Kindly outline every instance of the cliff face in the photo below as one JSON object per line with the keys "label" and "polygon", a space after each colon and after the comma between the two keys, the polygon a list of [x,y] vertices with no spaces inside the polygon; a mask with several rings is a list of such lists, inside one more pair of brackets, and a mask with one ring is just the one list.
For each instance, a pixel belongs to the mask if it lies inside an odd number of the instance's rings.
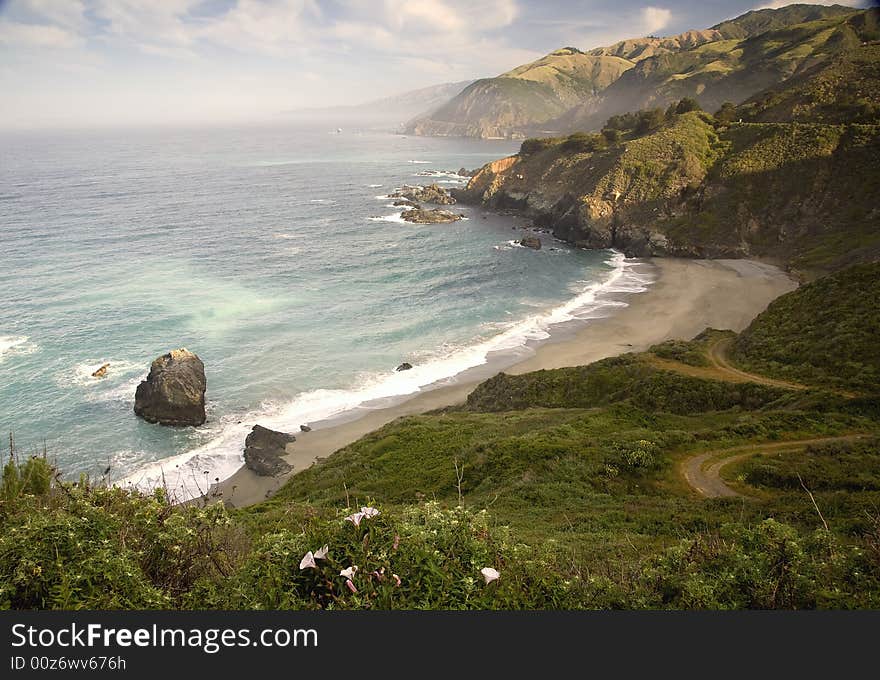
{"label": "cliff face", "polygon": [[880,125],[806,125],[794,123],[747,123],[722,126],[709,114],[695,112],[679,115],[655,132],[594,152],[571,151],[565,140],[553,140],[534,153],[513,156],[483,167],[460,194],[460,200],[479,202],[491,208],[520,210],[539,226],[551,228],[557,237],[586,248],[616,248],[634,256],[737,257],[759,256],[779,259],[809,276],[880,256],[880,148]]}

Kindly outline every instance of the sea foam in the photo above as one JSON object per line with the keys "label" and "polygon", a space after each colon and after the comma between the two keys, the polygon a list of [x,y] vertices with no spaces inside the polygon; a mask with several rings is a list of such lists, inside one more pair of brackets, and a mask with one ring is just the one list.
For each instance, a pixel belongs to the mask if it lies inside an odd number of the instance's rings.
{"label": "sea foam", "polygon": [[8,357],[19,355],[31,354],[37,351],[38,347],[33,343],[29,342],[28,336],[0,336],[0,362],[2,362]]}

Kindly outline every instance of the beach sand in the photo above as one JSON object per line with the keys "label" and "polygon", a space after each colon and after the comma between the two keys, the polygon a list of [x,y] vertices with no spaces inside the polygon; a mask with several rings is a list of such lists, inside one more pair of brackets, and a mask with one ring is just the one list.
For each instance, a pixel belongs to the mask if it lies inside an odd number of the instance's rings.
{"label": "beach sand", "polygon": [[[583,327],[559,341],[551,340],[537,347],[532,355],[504,370],[512,375],[537,370],[589,364],[600,359],[628,352],[637,352],[668,339],[690,339],[708,327],[740,331],[775,298],[796,288],[797,284],[788,274],[771,265],[749,260],[687,260],[656,258],[650,261],[654,265],[656,281],[645,292],[625,297],[628,306],[606,318],[590,320]],[[463,380],[457,383],[422,391],[393,406],[367,411],[355,420],[314,424],[311,433],[296,433],[297,441],[289,446],[286,460],[294,467],[290,474],[279,477],[261,477],[244,467],[214,488],[210,494],[213,499],[226,499],[238,508],[269,498],[288,478],[372,431],[398,418],[464,402],[479,380]]]}

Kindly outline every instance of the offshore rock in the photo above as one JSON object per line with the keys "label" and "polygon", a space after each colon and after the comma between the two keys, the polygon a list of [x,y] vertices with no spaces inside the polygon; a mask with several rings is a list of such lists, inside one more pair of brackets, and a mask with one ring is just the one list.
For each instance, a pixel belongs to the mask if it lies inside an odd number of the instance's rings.
{"label": "offshore rock", "polygon": [[449,223],[461,220],[463,215],[440,209],[413,208],[402,212],[401,219],[412,223],[425,224]]}
{"label": "offshore rock", "polygon": [[198,356],[182,347],[161,356],[152,362],[148,377],[137,386],[135,397],[134,413],[149,422],[173,426],[197,426],[203,424],[206,418],[205,407],[206,378],[203,363]]}
{"label": "offshore rock", "polygon": [[407,199],[419,203],[429,203],[443,205],[452,205],[456,203],[456,199],[443,187],[435,183],[424,186],[406,186],[391,194],[389,197]]}

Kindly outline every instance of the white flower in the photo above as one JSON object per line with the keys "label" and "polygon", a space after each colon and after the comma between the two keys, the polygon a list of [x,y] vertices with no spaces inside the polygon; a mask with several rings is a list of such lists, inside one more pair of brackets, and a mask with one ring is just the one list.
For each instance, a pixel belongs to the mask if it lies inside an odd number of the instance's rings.
{"label": "white flower", "polygon": [[346,517],[345,520],[352,522],[355,526],[359,526],[360,522],[365,516],[363,512],[359,512],[353,514]]}
{"label": "white flower", "polygon": [[322,560],[325,559],[329,551],[329,546],[325,544],[325,545],[314,553],[314,558]]}
{"label": "white flower", "polygon": [[348,568],[342,570],[339,575],[349,580],[353,578],[354,574],[358,571],[358,567],[355,565]]}
{"label": "white flower", "polygon": [[376,516],[380,514],[376,508],[370,507],[361,507],[361,514],[366,518],[371,518]]}
{"label": "white flower", "polygon": [[299,566],[300,570],[304,570],[310,568],[316,568],[316,565],[313,553],[309,550],[302,559]]}
{"label": "white flower", "polygon": [[485,583],[488,584],[500,578],[500,573],[496,569],[489,567],[485,567],[481,569],[481,573],[485,579]]}

